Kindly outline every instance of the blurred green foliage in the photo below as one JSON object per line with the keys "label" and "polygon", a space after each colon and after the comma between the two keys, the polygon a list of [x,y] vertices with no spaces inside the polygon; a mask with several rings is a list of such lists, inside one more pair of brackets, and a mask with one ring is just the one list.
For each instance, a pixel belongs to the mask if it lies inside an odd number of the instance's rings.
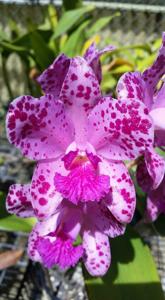
{"label": "blurred green foliage", "polygon": [[36,76],[49,66],[58,55],[62,52],[71,57],[79,54],[83,54],[89,44],[93,41],[100,42],[100,37],[99,33],[108,25],[113,18],[118,16],[120,13],[116,13],[107,17],[101,17],[95,23],[94,12],[95,8],[93,5],[83,6],[78,5],[79,8],[68,10],[62,10],[60,16],[54,5],[49,4],[44,13],[44,20],[43,24],[37,25],[31,20],[27,20],[27,29],[24,34],[13,20],[9,20],[9,25],[11,33],[11,37],[7,36],[4,32],[0,32],[0,52],[2,60],[2,66],[3,76],[8,93],[9,99],[12,99],[15,95],[12,90],[6,65],[11,54],[16,53],[19,57],[24,67],[26,79],[28,84],[29,92],[35,96],[41,95],[41,92],[35,81]]}
{"label": "blurred green foliage", "polygon": [[[77,55],[83,55],[89,45],[94,42],[100,47],[110,44],[114,44],[114,41],[109,37],[104,38],[102,31],[111,21],[113,18],[117,18],[120,14],[119,11],[108,16],[101,17],[96,19],[94,5],[82,6],[81,1],[63,1],[63,8],[59,14],[54,5],[48,5],[44,11],[44,24],[36,25],[32,19],[27,19],[27,28],[24,34],[14,20],[9,20],[9,25],[11,34],[10,38],[4,32],[0,32],[0,52],[2,60],[2,66],[3,76],[8,93],[9,100],[15,96],[12,90],[6,65],[11,54],[15,53],[19,56],[24,67],[27,84],[30,93],[36,96],[41,94],[40,88],[36,83],[35,79],[43,70],[49,66],[58,55],[62,52],[71,57]],[[112,92],[116,85],[117,80],[124,72],[137,70],[142,71],[153,62],[157,51],[162,40],[160,39],[151,44],[123,46],[116,44],[117,49],[111,53],[107,54],[102,58],[103,70],[103,77],[102,86],[103,92]]]}

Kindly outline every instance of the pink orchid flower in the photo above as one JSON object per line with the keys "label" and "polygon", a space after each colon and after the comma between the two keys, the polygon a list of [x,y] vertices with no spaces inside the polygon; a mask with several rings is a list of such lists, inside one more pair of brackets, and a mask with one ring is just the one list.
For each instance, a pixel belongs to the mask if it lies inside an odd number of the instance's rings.
{"label": "pink orchid flower", "polygon": [[[125,73],[120,79],[117,86],[117,92],[119,100],[124,100],[126,99],[135,101],[139,100],[143,102],[147,107],[150,115],[154,123],[155,137],[153,146],[158,147],[165,145],[165,120],[164,116],[165,110],[165,103],[164,99],[165,93],[165,84],[157,91],[157,85],[162,77],[165,73],[165,33],[163,33],[162,41],[162,45],[159,52],[158,56],[152,66],[150,67],[141,74],[140,72],[133,72]],[[146,190],[151,188],[156,189],[161,182],[164,176],[165,167],[165,163],[164,159],[157,154],[152,147],[147,149],[145,156],[145,162],[141,162],[138,168],[138,173],[139,184]],[[143,164],[145,164],[148,172],[151,178],[148,185],[142,173],[144,169]],[[145,181],[144,183],[143,178]]]}
{"label": "pink orchid flower", "polygon": [[[87,51],[84,57],[69,58],[62,54],[53,63],[38,79],[45,94],[39,99],[28,96],[23,96],[16,99],[11,103],[7,117],[7,133],[9,141],[22,151],[23,155],[31,159],[37,160],[37,165],[35,169],[29,191],[33,208],[36,216],[40,219],[46,218],[54,213],[60,203],[64,198],[76,205],[80,203],[97,202],[106,197],[109,210],[118,221],[126,223],[131,221],[135,207],[135,194],[132,181],[122,160],[133,159],[145,153],[146,149],[153,144],[153,127],[151,119],[145,106],[141,101],[131,101],[127,100],[117,101],[108,96],[102,96],[99,83],[101,79],[101,73],[99,55],[113,49],[111,45],[100,52],[92,45]],[[10,194],[7,203],[8,209],[16,199]]]}
{"label": "pink orchid flower", "polygon": [[[149,222],[153,222],[157,219],[160,214],[165,214],[165,175],[161,183],[158,188],[154,190],[150,190],[147,195],[147,203],[145,212],[144,217],[144,221],[148,223]],[[147,173],[145,178],[149,177]],[[150,179],[151,178],[148,178],[148,182]]]}
{"label": "pink orchid flower", "polygon": [[[53,214],[46,219],[42,221],[37,222],[29,237],[28,248],[29,257],[34,261],[38,261],[44,264],[48,268],[58,265],[63,269],[73,266],[82,258],[89,273],[94,276],[103,276],[107,271],[110,265],[111,259],[109,241],[108,237],[113,238],[124,233],[125,229],[125,225],[117,221],[107,207],[106,201],[104,198],[100,203],[94,202],[80,203],[79,205],[75,205],[64,199]],[[16,184],[11,186],[9,192],[8,201],[7,199],[9,212],[14,213],[18,216],[23,217],[30,217],[34,216],[33,208],[29,196],[29,185],[24,185],[24,186]],[[77,246],[74,245],[78,235],[80,235],[82,240],[82,244]],[[15,202],[11,205],[9,198],[10,196],[15,198]]]}
{"label": "pink orchid flower", "polygon": [[[161,87],[157,90],[157,86],[160,80],[165,73],[165,33],[163,33],[162,40],[162,44],[158,56],[152,66],[150,67],[141,74],[140,72],[125,73],[120,79],[118,83],[117,89],[118,97],[121,100],[126,98],[130,100],[136,101],[138,99],[144,103],[147,107],[150,115],[153,120],[155,133],[154,143],[153,146],[156,147],[161,147],[165,146],[165,117],[164,119],[165,111],[165,84],[163,83]],[[155,221],[159,214],[163,212],[165,213],[165,196],[164,192],[165,170],[165,163],[164,159],[156,153],[152,147],[146,151],[145,156],[145,160],[141,160],[138,165],[137,170],[137,179],[139,184],[144,191],[148,193],[146,213],[145,214],[147,221]]]}

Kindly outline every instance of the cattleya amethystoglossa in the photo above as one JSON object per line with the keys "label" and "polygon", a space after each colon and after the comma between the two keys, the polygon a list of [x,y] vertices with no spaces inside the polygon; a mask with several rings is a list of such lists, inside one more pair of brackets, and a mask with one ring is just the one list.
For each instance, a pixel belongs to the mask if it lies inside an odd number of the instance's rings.
{"label": "cattleya amethystoglossa", "polygon": [[[147,69],[142,73],[138,72],[133,72],[125,73],[119,80],[117,88],[118,99],[123,100],[126,98],[133,102],[138,99],[144,103],[147,107],[154,124],[155,135],[154,140],[153,147],[147,148],[143,159],[139,161],[137,169],[137,179],[139,184],[148,195],[145,217],[147,221],[155,221],[160,213],[165,213],[165,160],[155,152],[154,147],[158,147],[164,151],[165,141],[165,86],[163,77],[165,73],[165,33],[162,34],[162,44],[157,57],[152,66]],[[162,79],[161,85],[158,85],[161,79]]]}
{"label": "cattleya amethystoglossa", "polygon": [[[114,47],[110,46],[100,52],[92,44],[83,57],[68,58],[63,54],[57,57],[53,64],[39,76],[38,80],[45,95],[37,99],[30,96],[22,96],[16,99],[11,103],[7,116],[6,128],[9,141],[22,151],[23,155],[37,161],[31,183],[27,185],[16,184],[10,187],[7,199],[7,208],[9,212],[23,217],[36,216],[38,221],[31,234],[29,240],[28,253],[33,260],[42,262],[45,266],[50,267],[56,264],[63,268],[73,266],[82,257],[90,274],[95,275],[104,275],[110,266],[110,250],[108,236],[112,238],[124,233],[125,225],[131,221],[134,213],[136,201],[134,186],[127,169],[123,161],[133,159],[143,155],[152,148],[154,136],[154,129],[152,120],[148,113],[146,105],[142,103],[141,99],[126,99],[117,100],[109,96],[103,96],[100,89],[101,76],[100,55],[108,51],[112,51]],[[78,246],[73,245],[78,235],[82,237],[82,244]]]}

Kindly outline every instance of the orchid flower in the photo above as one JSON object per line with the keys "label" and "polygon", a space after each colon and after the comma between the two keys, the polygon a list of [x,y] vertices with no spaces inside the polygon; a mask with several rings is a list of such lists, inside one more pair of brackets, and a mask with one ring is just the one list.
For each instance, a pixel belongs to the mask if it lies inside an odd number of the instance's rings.
{"label": "orchid flower", "polygon": [[[132,219],[134,213],[136,200],[134,186],[123,160],[135,159],[153,145],[153,124],[146,107],[141,101],[117,100],[113,99],[109,96],[103,96],[100,89],[101,75],[101,68],[99,58],[102,54],[113,49],[112,45],[99,52],[92,44],[83,57],[69,58],[62,54],[53,63],[50,67],[41,74],[38,80],[45,94],[38,99],[28,96],[23,96],[16,99],[10,105],[6,123],[8,139],[13,144],[28,158],[36,160],[37,164],[30,184],[24,185],[17,184],[10,187],[7,199],[7,211],[22,217],[36,216],[38,221],[29,238],[29,256],[34,260],[42,262],[46,267],[51,267],[56,264],[63,268],[74,266],[82,257],[89,273],[95,276],[104,275],[110,266],[110,251],[108,237],[112,238],[124,233],[125,227]],[[77,246],[73,245],[78,235],[82,237],[82,245]]]}
{"label": "orchid flower", "polygon": [[104,53],[113,49],[112,45],[99,52],[92,44],[83,57],[68,58],[63,54],[58,57],[49,68],[42,73],[38,79],[45,94],[38,99],[28,96],[23,96],[16,99],[11,103],[7,117],[7,133],[9,141],[22,151],[23,155],[37,161],[29,191],[35,215],[41,220],[53,214],[56,210],[63,198],[76,205],[80,203],[97,202],[106,197],[107,201],[107,206],[110,211],[119,222],[127,223],[131,221],[135,207],[135,194],[133,184],[125,166],[122,161],[132,159],[144,154],[147,148],[153,144],[153,125],[147,109],[143,103],[137,100],[133,102],[128,100],[117,101],[109,96],[102,96],[99,83],[101,79],[101,73],[99,57]]}
{"label": "orchid flower", "polygon": [[[75,205],[64,199],[58,207],[55,213],[50,216],[45,220],[37,222],[29,237],[28,248],[29,257],[34,261],[38,261],[44,264],[48,268],[58,265],[63,269],[73,266],[82,258],[89,273],[94,276],[101,276],[105,274],[110,266],[111,258],[109,242],[108,237],[113,238],[124,233],[125,229],[125,225],[116,220],[107,207],[105,198],[100,203],[94,202],[80,203],[79,205]],[[9,192],[8,200],[7,200],[10,213],[14,213],[18,216],[23,217],[30,217],[34,216],[33,208],[29,196],[29,185],[24,185],[24,186],[16,184],[11,186]],[[77,246],[74,245],[78,235],[80,235],[82,240],[82,244]],[[11,203],[11,197],[16,200]]]}
{"label": "orchid flower", "polygon": [[[155,137],[153,146],[156,147],[165,146],[165,121],[164,117],[165,109],[165,102],[164,98],[165,94],[165,85],[163,84],[161,88],[157,91],[157,86],[160,80],[165,72],[165,33],[163,33],[162,41],[162,45],[159,51],[158,56],[152,66],[150,67],[141,74],[140,72],[133,72],[125,73],[120,79],[117,86],[117,92],[119,100],[124,100],[126,99],[135,101],[139,100],[143,102],[147,107],[150,115],[154,123]],[[140,184],[145,190],[151,187],[155,189],[159,186],[164,176],[165,168],[165,164],[164,159],[157,154],[152,147],[147,149],[145,156],[145,162],[141,163],[138,169],[138,173],[142,173],[143,167],[143,163],[145,163],[148,172],[151,178],[149,184],[145,186],[144,182],[141,182],[140,177],[145,179],[143,175],[138,175]]]}
{"label": "orchid flower", "polygon": [[[153,147],[161,147],[165,146],[165,117],[164,119],[165,111],[165,84],[163,83],[159,89],[157,87],[160,80],[165,73],[165,33],[163,33],[162,40],[162,44],[158,56],[151,67],[150,67],[141,74],[140,72],[125,73],[120,79],[118,83],[117,90],[118,98],[121,100],[126,98],[130,100],[137,101],[137,99],[143,102],[147,107],[154,124],[155,137]],[[137,171],[137,179],[139,184],[144,191],[148,193],[146,213],[145,213],[147,221],[154,221],[161,212],[165,212],[165,204],[164,187],[163,189],[165,178],[165,163],[164,159],[157,154],[151,146],[150,150],[148,147],[145,153],[145,160],[139,160]]]}
{"label": "orchid flower", "polygon": [[160,214],[165,214],[165,175],[161,183],[157,189],[155,190],[150,190],[148,193],[147,198],[147,202],[144,219],[146,223],[147,222],[153,222],[157,219]]}

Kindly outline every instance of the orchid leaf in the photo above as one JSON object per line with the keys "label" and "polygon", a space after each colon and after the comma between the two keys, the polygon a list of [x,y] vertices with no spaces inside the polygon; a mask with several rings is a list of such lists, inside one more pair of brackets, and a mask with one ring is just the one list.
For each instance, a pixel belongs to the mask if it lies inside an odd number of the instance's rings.
{"label": "orchid leaf", "polygon": [[121,13],[117,12],[113,14],[113,15],[100,18],[96,21],[94,23],[88,31],[87,35],[89,36],[87,37],[90,37],[95,34],[96,34],[100,31],[106,26],[107,26],[112,19],[121,15],[119,14]]}
{"label": "orchid leaf", "polygon": [[24,47],[15,45],[11,42],[5,41],[0,41],[0,45],[3,49],[5,51],[8,53],[14,53],[12,52],[21,53],[28,53],[28,49]]}
{"label": "orchid leaf", "polygon": [[152,65],[152,64],[154,61],[156,57],[156,54],[155,53],[147,57],[138,63],[138,71],[142,72],[151,65]]}
{"label": "orchid leaf", "polygon": [[82,8],[71,10],[68,11],[63,14],[56,28],[56,30],[52,37],[52,39],[54,39],[65,33],[70,29],[79,21],[81,17],[83,17],[85,13],[92,11],[94,8],[94,6],[92,5],[88,6],[86,6]]}
{"label": "orchid leaf", "polygon": [[0,193],[0,229],[11,231],[30,232],[32,228],[35,223],[35,219],[33,218],[25,218],[25,219],[17,217],[13,215],[10,215],[6,210],[5,204],[6,198],[6,197],[5,193],[1,192]]}
{"label": "orchid leaf", "polygon": [[[17,46],[21,46],[27,48],[31,48],[31,36],[32,32],[31,31],[21,36],[13,41],[13,44]],[[38,35],[42,36],[43,40],[47,43],[48,43],[51,36],[52,32],[51,30],[36,30],[37,34],[40,34]]]}
{"label": "orchid leaf", "polygon": [[58,22],[57,11],[54,5],[50,4],[48,6],[48,16],[50,24],[52,29],[55,30],[56,26],[57,28]]}
{"label": "orchid leaf", "polygon": [[136,44],[134,45],[130,45],[126,46],[118,47],[112,52],[114,54],[122,52],[123,53],[128,50],[139,49],[145,50],[146,52],[151,53],[151,48],[149,44]]}
{"label": "orchid leaf", "polygon": [[54,59],[54,54],[53,52],[48,46],[42,37],[37,31],[33,31],[30,36],[31,40],[32,47],[35,54],[36,60],[38,64],[41,69],[42,70],[43,70],[49,66],[52,62]]}
{"label": "orchid leaf", "polygon": [[102,278],[92,278],[85,271],[85,281],[89,298],[91,300],[137,300],[141,299],[142,300],[150,299],[151,300],[163,300],[164,298],[160,282],[155,264],[153,258],[147,245],[142,242],[141,238],[133,230],[129,228],[124,236],[116,238],[113,240],[111,240],[112,258],[112,263],[107,275]]}
{"label": "orchid leaf", "polygon": [[110,72],[107,72],[103,74],[103,81],[102,79],[101,87],[104,92],[108,92],[112,90],[116,85],[116,80]]}
{"label": "orchid leaf", "polygon": [[80,47],[80,40],[82,32],[87,26],[88,25],[90,21],[88,20],[86,21],[80,26],[79,26],[77,30],[72,33],[72,34],[68,39],[64,45],[65,46],[61,49],[63,53],[64,53],[69,56],[74,56],[76,53],[77,55],[76,51],[78,47],[79,45]]}
{"label": "orchid leaf", "polygon": [[33,218],[22,219],[13,215],[2,218],[0,218],[0,229],[1,229],[9,231],[16,231],[25,232],[29,232],[31,231],[33,226],[35,223],[35,219]]}
{"label": "orchid leaf", "polygon": [[133,67],[131,67],[131,66],[127,64],[126,66],[126,64],[124,65],[119,66],[114,69],[111,70],[111,74],[122,74],[126,72],[130,72],[133,71]]}
{"label": "orchid leaf", "polygon": [[0,40],[7,39],[7,36],[5,32],[0,28]]}

